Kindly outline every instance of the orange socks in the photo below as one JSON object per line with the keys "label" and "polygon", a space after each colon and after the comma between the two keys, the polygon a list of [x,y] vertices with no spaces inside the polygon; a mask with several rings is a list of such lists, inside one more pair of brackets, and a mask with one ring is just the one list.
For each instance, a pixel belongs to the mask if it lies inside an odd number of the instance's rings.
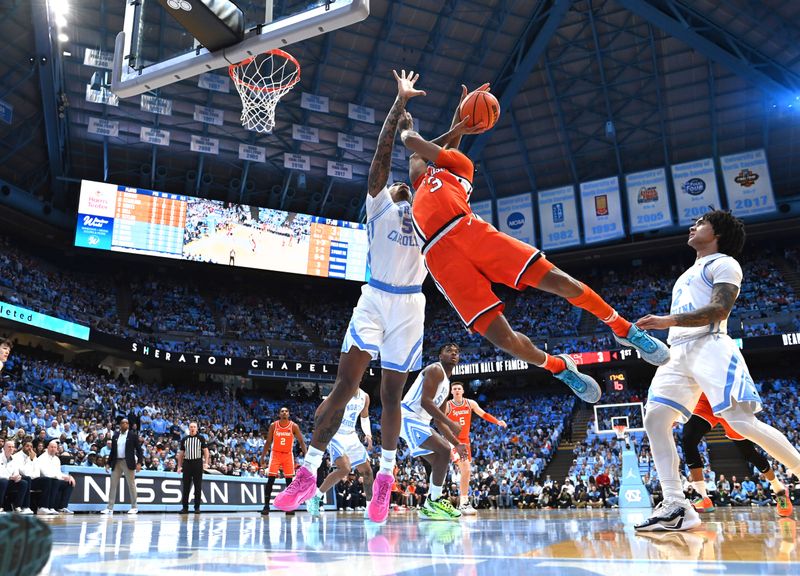
{"label": "orange socks", "polygon": [[631,323],[622,317],[595,292],[585,284],[581,283],[583,288],[583,293],[577,297],[567,299],[570,303],[591,313],[610,327],[614,334],[621,337],[627,337]]}
{"label": "orange socks", "polygon": [[544,363],[541,367],[553,373],[557,373],[562,371],[566,368],[566,364],[564,360],[558,357],[546,353],[546,358]]}

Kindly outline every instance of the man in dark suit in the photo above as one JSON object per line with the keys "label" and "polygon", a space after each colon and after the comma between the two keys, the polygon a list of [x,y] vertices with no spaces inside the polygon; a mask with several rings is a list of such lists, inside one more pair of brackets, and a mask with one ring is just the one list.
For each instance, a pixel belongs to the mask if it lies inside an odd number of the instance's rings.
{"label": "man in dark suit", "polygon": [[135,431],[129,431],[129,422],[127,418],[123,418],[120,422],[120,430],[113,435],[111,450],[106,467],[106,472],[110,468],[112,472],[108,506],[100,513],[107,514],[112,514],[116,498],[117,488],[121,477],[124,473],[131,501],[131,507],[127,514],[137,514],[137,495],[135,483],[135,473],[140,471],[144,460],[143,452],[139,438]]}

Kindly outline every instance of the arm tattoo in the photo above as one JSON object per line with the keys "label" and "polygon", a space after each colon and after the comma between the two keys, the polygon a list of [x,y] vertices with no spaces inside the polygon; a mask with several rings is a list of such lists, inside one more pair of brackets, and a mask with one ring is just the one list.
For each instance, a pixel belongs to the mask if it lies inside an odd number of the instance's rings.
{"label": "arm tattoo", "polygon": [[677,326],[684,327],[700,327],[721,321],[728,317],[737,297],[739,292],[739,288],[733,284],[725,283],[720,283],[713,286],[710,304],[691,312],[681,314],[677,314],[673,316],[677,322]]}
{"label": "arm tattoo", "polygon": [[369,170],[368,181],[368,193],[374,197],[386,185],[391,167],[391,156],[399,119],[405,108],[406,100],[397,97],[384,122],[378,138],[376,150]]}

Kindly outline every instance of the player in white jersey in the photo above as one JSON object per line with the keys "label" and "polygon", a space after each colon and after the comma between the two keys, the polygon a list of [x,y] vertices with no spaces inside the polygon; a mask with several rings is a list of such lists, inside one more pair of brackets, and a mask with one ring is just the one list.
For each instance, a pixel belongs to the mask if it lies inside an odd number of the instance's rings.
{"label": "player in white jersey", "polygon": [[[328,448],[332,463],[336,466],[336,470],[331,471],[317,490],[315,496],[306,501],[307,511],[314,517],[320,517],[320,506],[325,493],[340,481],[346,479],[351,468],[355,467],[363,476],[365,497],[368,503],[372,498],[372,490],[373,472],[368,459],[368,451],[372,451],[372,440],[371,425],[368,412],[369,406],[369,397],[367,393],[359,389],[346,405],[342,422],[338,430],[329,443]],[[359,421],[367,443],[366,449],[359,439],[355,429],[357,418]]]}
{"label": "player in white jersey", "polygon": [[800,454],[781,432],[757,419],[754,414],[761,410],[761,401],[737,344],[727,334],[727,320],[738,295],[742,279],[741,267],[734,257],[742,251],[745,239],[743,223],[728,212],[716,210],[707,213],[690,228],[688,244],[698,253],[696,263],[680,277],[674,286],[670,314],[665,316],[646,315],[636,323],[642,329],[669,329],[668,343],[672,346],[670,361],[657,370],[649,390],[644,423],[651,445],[651,450],[664,495],[663,501],[648,520],[635,526],[639,531],[667,531],[688,530],[700,524],[700,517],[683,494],[679,472],[679,459],[672,433],[673,423],[688,421],[702,393],[706,394],[715,416],[723,417],[736,432],[758,444],[775,459],[783,463],[791,474],[800,476]]}
{"label": "player in white jersey", "polygon": [[317,409],[311,445],[293,483],[275,499],[275,506],[286,511],[293,510],[316,493],[316,474],[324,452],[340,425],[345,407],[356,392],[368,364],[380,354],[382,370],[381,392],[382,410],[382,454],[380,471],[375,478],[373,489],[375,496],[368,507],[370,518],[378,523],[385,520],[389,507],[397,441],[401,425],[400,402],[408,372],[421,367],[425,299],[421,288],[427,272],[412,227],[410,212],[411,188],[405,183],[387,184],[391,166],[391,156],[399,119],[409,99],[425,93],[414,88],[418,75],[403,70],[400,75],[394,73],[398,90],[396,99],[384,122],[369,172],[366,205],[371,277],[355,308],[344,339],[335,384],[331,393]]}
{"label": "player in white jersey", "polygon": [[[461,514],[442,493],[450,458],[452,444],[462,457],[466,457],[466,446],[458,438],[461,428],[457,423],[449,419],[444,410],[445,402],[449,394],[450,378],[453,368],[459,363],[459,347],[453,343],[447,343],[439,349],[439,362],[430,365],[422,370],[402,400],[402,425],[401,436],[408,445],[412,457],[420,456],[429,461],[432,467],[429,493],[424,505],[419,510],[420,517],[434,519],[446,519],[459,518]],[[441,435],[431,427],[431,420],[435,420]]]}

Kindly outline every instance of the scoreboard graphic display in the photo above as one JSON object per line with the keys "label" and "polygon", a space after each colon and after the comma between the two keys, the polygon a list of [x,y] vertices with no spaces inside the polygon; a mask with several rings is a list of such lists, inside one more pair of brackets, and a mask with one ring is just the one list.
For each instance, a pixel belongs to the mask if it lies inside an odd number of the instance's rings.
{"label": "scoreboard graphic display", "polygon": [[75,246],[284,272],[361,281],[367,281],[368,243],[366,228],[363,224],[283,211],[83,180],[81,187],[75,241]]}

